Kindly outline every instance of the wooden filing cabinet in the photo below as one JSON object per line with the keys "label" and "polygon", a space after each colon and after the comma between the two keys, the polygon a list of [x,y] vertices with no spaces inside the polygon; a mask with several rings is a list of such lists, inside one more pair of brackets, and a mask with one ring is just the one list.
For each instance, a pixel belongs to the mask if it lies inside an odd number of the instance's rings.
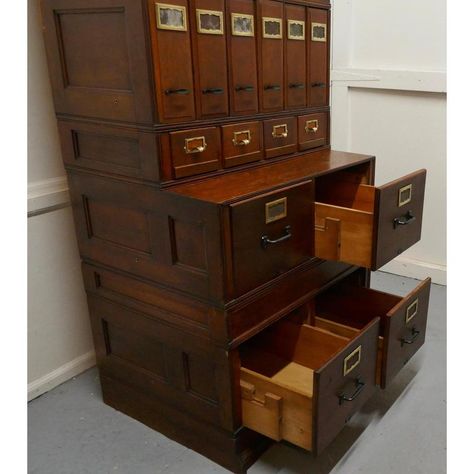
{"label": "wooden filing cabinet", "polygon": [[380,388],[385,388],[425,341],[430,283],[427,279],[408,295],[391,295],[370,289],[369,270],[381,267],[420,239],[426,170],[420,170],[381,186],[374,186],[375,157],[331,150],[330,146],[329,72],[330,6],[326,0],[166,0],[42,0],[45,41],[64,164],[67,171],[104,401],[234,472],[244,472],[273,441],[285,440],[318,455],[334,440],[347,421]]}

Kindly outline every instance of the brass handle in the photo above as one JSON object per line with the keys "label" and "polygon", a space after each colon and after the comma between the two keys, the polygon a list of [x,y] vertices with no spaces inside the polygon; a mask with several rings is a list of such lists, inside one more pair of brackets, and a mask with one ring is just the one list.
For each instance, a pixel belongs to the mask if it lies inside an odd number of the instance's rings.
{"label": "brass handle", "polygon": [[357,398],[365,387],[365,382],[364,382],[358,377],[355,381],[356,390],[349,396],[343,393],[344,394],[339,395],[339,404],[341,405],[346,401],[351,402]]}
{"label": "brass handle", "polygon": [[288,135],[288,128],[287,124],[281,124],[273,126],[272,135],[272,137],[277,138],[286,138]]}
{"label": "brass handle", "polygon": [[185,144],[184,149],[187,154],[201,153],[202,152],[207,148],[207,144],[204,136],[200,137],[185,138]]}
{"label": "brass handle", "polygon": [[[234,132],[234,137],[232,141],[235,147],[236,146],[245,146],[251,143],[251,135],[250,130],[242,130],[244,131],[240,131]],[[245,139],[240,137],[245,136]]]}
{"label": "brass handle", "polygon": [[305,127],[305,131],[308,133],[316,133],[319,128],[319,122],[316,118],[315,120],[310,120],[306,121]]}

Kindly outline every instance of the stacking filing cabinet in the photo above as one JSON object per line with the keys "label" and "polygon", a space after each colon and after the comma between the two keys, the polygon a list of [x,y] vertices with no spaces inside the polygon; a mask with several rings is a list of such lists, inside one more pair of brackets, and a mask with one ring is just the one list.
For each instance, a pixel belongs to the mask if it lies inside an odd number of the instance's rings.
{"label": "stacking filing cabinet", "polygon": [[64,163],[67,173],[104,402],[237,473],[244,472],[273,441],[284,440],[319,455],[376,390],[384,389],[424,343],[427,322],[430,282],[429,278],[407,295],[393,295],[370,289],[370,274],[417,242],[421,236],[426,170],[419,170],[380,186],[374,186],[375,157],[332,150],[330,146],[329,70],[330,6],[326,0],[42,0],[45,43]]}

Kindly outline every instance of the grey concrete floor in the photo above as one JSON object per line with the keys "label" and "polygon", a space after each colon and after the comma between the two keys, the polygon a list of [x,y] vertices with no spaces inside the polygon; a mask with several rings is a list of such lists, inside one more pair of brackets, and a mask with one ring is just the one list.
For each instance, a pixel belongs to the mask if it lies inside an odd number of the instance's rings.
{"label": "grey concrete floor", "polygon": [[[371,474],[437,474],[446,472],[446,288],[433,284],[430,302],[426,344],[406,366],[387,390],[378,392],[365,406],[362,412],[354,416],[334,442],[317,459],[292,445],[280,443],[274,445],[248,470],[249,474],[352,474],[356,473]],[[229,472],[214,463],[102,403],[97,371],[93,368],[29,403],[28,409],[29,427],[29,474],[200,474]],[[395,294],[406,295],[419,281],[379,272],[373,274],[372,287]]]}

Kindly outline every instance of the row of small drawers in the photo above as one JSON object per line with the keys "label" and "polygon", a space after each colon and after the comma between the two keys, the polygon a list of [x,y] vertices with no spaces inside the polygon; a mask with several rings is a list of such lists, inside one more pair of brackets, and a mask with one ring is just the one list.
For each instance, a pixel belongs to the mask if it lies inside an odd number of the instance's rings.
{"label": "row of small drawers", "polygon": [[297,151],[328,145],[328,112],[322,112],[297,117],[293,116],[261,121],[246,122],[242,123],[172,132],[161,135],[160,142],[163,159],[171,164],[170,168],[173,175],[169,178],[179,178],[208,172],[293,153]]}

